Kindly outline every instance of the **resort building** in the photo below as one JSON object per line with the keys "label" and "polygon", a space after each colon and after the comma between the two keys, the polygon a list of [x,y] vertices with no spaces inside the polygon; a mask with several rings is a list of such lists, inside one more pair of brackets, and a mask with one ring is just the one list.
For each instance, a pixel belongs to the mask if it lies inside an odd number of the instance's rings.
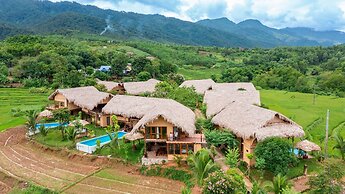
{"label": "resort building", "polygon": [[81,87],[65,89],[58,89],[53,92],[48,98],[53,101],[54,101],[54,105],[46,108],[52,110],[66,108],[70,111],[72,115],[74,115],[81,111],[83,112],[83,119],[87,120],[92,123],[99,124],[100,118],[99,116],[102,108],[107,104],[112,97],[112,95],[108,93],[103,92],[99,92],[96,88],[92,86],[86,87]]}
{"label": "resort building", "polygon": [[245,104],[252,104],[259,105],[261,104],[259,91],[257,91],[252,83],[218,83],[213,85],[211,90],[206,91],[204,97],[204,102],[207,106],[206,117],[210,118],[218,113],[223,109],[229,104],[235,101],[237,102],[241,102]]}
{"label": "resort building", "polygon": [[150,80],[139,82],[128,82],[120,83],[108,81],[98,81],[97,83],[105,86],[109,92],[114,91],[118,94],[124,94],[139,95],[147,93],[151,93],[155,91],[155,86],[161,81],[154,79],[148,79]]}
{"label": "resort building", "polygon": [[143,163],[158,163],[164,160],[173,160],[174,156],[178,155],[184,158],[188,155],[189,152],[194,152],[200,149],[206,142],[204,136],[201,134],[195,134],[195,115],[193,111],[181,104],[171,99],[165,99],[142,97],[135,96],[117,95],[112,98],[102,110],[103,114],[101,117],[101,126],[106,126],[111,124],[111,115],[116,115],[120,123],[131,126],[131,132],[127,135],[132,135],[140,132],[145,141],[145,155],[143,159]]}
{"label": "resort building", "polygon": [[241,144],[240,149],[241,158],[250,165],[255,164],[255,159],[249,159],[247,154],[253,154],[257,142],[269,137],[276,137],[289,138],[300,137],[304,136],[304,132],[301,126],[300,126],[285,116],[277,112],[262,108],[255,105],[247,104],[239,102],[233,102],[228,105],[221,111],[212,118],[212,123],[218,127],[223,128],[230,131],[235,134]]}
{"label": "resort building", "polygon": [[211,90],[212,90],[212,86],[216,83],[211,79],[205,79],[203,80],[187,80],[183,82],[180,86],[181,87],[194,87],[196,92],[199,94],[204,95],[206,91]]}

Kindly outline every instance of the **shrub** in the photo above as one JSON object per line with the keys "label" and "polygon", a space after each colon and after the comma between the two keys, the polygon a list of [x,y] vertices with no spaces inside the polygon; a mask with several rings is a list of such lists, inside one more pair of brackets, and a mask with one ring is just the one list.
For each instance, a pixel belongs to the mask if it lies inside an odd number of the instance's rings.
{"label": "shrub", "polygon": [[242,177],[239,174],[238,176],[233,174],[224,173],[221,171],[216,171],[212,173],[204,180],[203,193],[206,194],[220,194],[225,193],[229,194],[236,193],[246,193],[245,185]]}
{"label": "shrub", "polygon": [[228,148],[226,155],[226,164],[227,164],[232,168],[237,166],[239,158],[239,152],[238,148]]}
{"label": "shrub", "polygon": [[44,87],[38,88],[32,87],[34,88],[30,88],[29,91],[29,93],[48,93],[48,89]]}
{"label": "shrub", "polygon": [[13,117],[19,117],[24,115],[24,112],[19,108],[12,108],[11,111]]}
{"label": "shrub", "polygon": [[49,128],[47,128],[43,125],[41,125],[39,129],[41,134],[43,135],[41,136],[46,136],[48,134]]}
{"label": "shrub", "polygon": [[279,138],[268,138],[263,141],[258,143],[255,149],[255,154],[256,158],[259,158],[264,160],[265,162],[264,169],[268,170],[275,174],[280,174],[278,173],[286,174],[289,165],[293,164],[296,160],[295,156],[291,153],[292,147],[293,149],[292,144],[291,144],[286,140]]}
{"label": "shrub", "polygon": [[174,160],[175,162],[178,166],[179,168],[181,166],[182,158],[182,157],[178,155],[174,155]]}
{"label": "shrub", "polygon": [[206,139],[209,145],[213,145],[217,147],[222,146],[222,145],[229,148],[234,148],[238,146],[238,142],[235,137],[231,132],[218,130],[208,130],[204,132],[205,136]]}

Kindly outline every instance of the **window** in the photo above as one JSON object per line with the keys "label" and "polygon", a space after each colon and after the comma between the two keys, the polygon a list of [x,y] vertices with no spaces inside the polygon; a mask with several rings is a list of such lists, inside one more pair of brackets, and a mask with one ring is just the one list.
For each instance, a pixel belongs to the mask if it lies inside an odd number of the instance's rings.
{"label": "window", "polygon": [[188,144],[188,152],[191,152],[189,151],[194,152],[194,144]]}
{"label": "window", "polygon": [[109,125],[110,125],[110,117],[108,117],[110,116],[106,117],[106,124]]}
{"label": "window", "polygon": [[187,148],[187,144],[181,144],[181,154],[187,154],[188,152]]}
{"label": "window", "polygon": [[60,102],[59,105],[60,107],[64,107],[65,105],[65,103],[64,102]]}
{"label": "window", "polygon": [[165,127],[146,127],[145,130],[145,135],[146,139],[167,139],[167,128]]}
{"label": "window", "polygon": [[188,143],[169,143],[168,146],[168,154],[177,154],[186,155],[190,153],[190,152],[194,152],[194,144],[190,143],[186,144]]}
{"label": "window", "polygon": [[174,154],[174,144],[168,144],[168,154]]}
{"label": "window", "polygon": [[180,144],[175,144],[175,154],[180,154],[181,153],[180,150]]}

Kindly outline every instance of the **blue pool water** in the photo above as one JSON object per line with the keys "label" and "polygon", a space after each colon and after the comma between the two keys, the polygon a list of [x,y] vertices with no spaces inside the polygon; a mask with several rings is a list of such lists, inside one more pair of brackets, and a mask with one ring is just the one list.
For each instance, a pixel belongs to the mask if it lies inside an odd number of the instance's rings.
{"label": "blue pool water", "polygon": [[[91,139],[80,142],[78,143],[90,146],[94,146],[97,145],[97,140],[100,140],[101,145],[102,143],[106,143],[111,141],[111,140],[109,136],[110,135],[105,135],[97,137]],[[127,132],[118,132],[118,139],[121,139],[126,133]],[[115,133],[111,134],[114,135],[114,134]]]}
{"label": "blue pool water", "polygon": [[[44,128],[54,128],[59,126],[62,124],[58,123],[39,123],[41,124],[36,124],[36,129],[39,129],[42,125],[46,127]],[[64,125],[62,126],[67,126],[67,123],[65,123],[61,125]]]}

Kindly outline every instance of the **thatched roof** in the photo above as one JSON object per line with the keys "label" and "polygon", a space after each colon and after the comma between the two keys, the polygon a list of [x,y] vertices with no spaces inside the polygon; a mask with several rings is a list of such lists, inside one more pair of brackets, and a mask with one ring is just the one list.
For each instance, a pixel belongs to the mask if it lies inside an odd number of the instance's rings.
{"label": "thatched roof", "polygon": [[217,83],[212,86],[212,90],[205,91],[204,102],[207,106],[207,110],[206,113],[207,117],[212,117],[218,113],[229,104],[235,101],[237,102],[241,102],[245,104],[254,104],[259,105],[261,104],[260,99],[260,95],[258,91],[257,91],[252,83]]}
{"label": "thatched roof", "polygon": [[[123,84],[127,94],[138,95],[146,93],[151,93],[155,91],[155,86],[161,81],[154,79],[150,79],[146,81],[136,82],[124,82]],[[119,85],[119,83],[110,81],[99,81],[96,83],[103,85],[107,88],[108,91],[110,91]]]}
{"label": "thatched roof", "polygon": [[104,85],[108,91],[114,90],[112,89],[116,87],[117,87],[119,83],[110,81],[97,81],[97,84]]}
{"label": "thatched roof", "polygon": [[295,147],[299,149],[307,152],[314,151],[319,151],[321,150],[320,146],[319,146],[316,144],[307,140],[303,140],[303,141],[297,143]]}
{"label": "thatched roof", "polygon": [[253,105],[237,102],[233,102],[226,106],[223,110],[213,117],[212,121],[215,125],[231,130],[235,135],[244,139],[255,138],[259,141],[264,139],[268,137],[300,137],[304,136],[304,132],[300,126],[280,113]]}
{"label": "thatched roof", "polygon": [[193,111],[181,104],[173,100],[169,99],[152,98],[135,96],[115,95],[102,110],[103,114],[110,114],[121,115],[127,117],[132,117],[140,119],[138,123],[133,127],[132,133],[143,127],[148,123],[151,122],[160,117],[164,118],[167,121],[180,128],[189,134],[195,134],[195,115]]}
{"label": "thatched roof", "polygon": [[216,84],[215,83],[212,79],[206,79],[202,80],[188,80],[183,82],[180,86],[181,87],[194,87],[196,92],[203,95],[206,91],[212,89],[212,85]]}
{"label": "thatched roof", "polygon": [[42,117],[48,118],[52,118],[53,117],[53,113],[52,112],[48,110],[43,110],[45,111],[40,112],[38,116],[38,118],[44,118]]}
{"label": "thatched roof", "polygon": [[70,102],[75,104],[76,106],[90,110],[92,110],[96,107],[104,100],[111,96],[111,94],[103,92],[99,92],[95,87],[91,86],[86,86],[88,87],[81,87],[65,89],[58,89],[53,92],[49,97],[49,100],[53,100],[54,98],[57,94],[61,94]]}
{"label": "thatched roof", "polygon": [[161,81],[154,79],[149,79],[149,80],[141,82],[126,82],[124,83],[124,87],[126,91],[126,93],[134,95],[144,94],[145,93],[151,93],[155,91],[155,86]]}

